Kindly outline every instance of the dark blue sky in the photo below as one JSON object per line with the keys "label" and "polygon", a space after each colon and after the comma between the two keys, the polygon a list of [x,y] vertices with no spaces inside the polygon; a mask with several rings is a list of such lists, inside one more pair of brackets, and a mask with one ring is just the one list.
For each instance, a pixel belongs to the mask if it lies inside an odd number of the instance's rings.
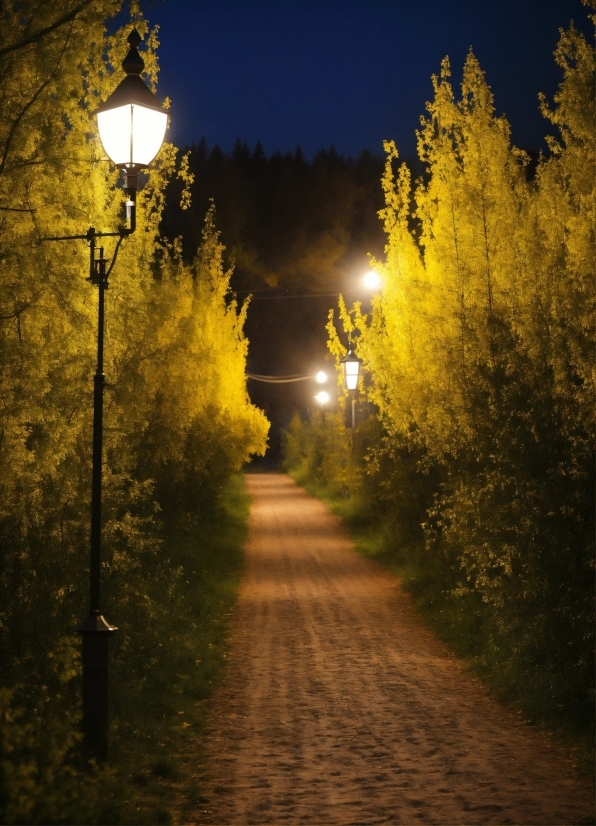
{"label": "dark blue sky", "polygon": [[566,28],[573,17],[579,29],[591,33],[585,5],[576,0],[170,0],[148,11],[149,21],[160,24],[160,97],[171,96],[173,120],[171,139],[180,146],[205,137],[209,146],[216,143],[228,151],[238,137],[253,146],[259,140],[267,153],[292,150],[299,144],[309,158],[318,149],[334,144],[340,153],[354,155],[365,149],[381,153],[383,139],[394,138],[403,157],[415,154],[415,130],[432,94],[430,75],[439,71],[442,56],[450,55],[455,85],[460,85],[462,64],[471,45],[495,95],[497,113],[507,114],[516,146],[543,148],[543,136],[549,127],[538,111],[537,93],[542,90],[551,99],[562,76],[551,55],[557,43],[559,26]]}

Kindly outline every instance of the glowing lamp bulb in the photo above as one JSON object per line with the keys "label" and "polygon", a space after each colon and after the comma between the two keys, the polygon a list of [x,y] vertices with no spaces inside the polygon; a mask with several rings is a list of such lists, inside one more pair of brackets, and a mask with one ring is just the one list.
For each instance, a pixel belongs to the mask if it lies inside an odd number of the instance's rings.
{"label": "glowing lamp bulb", "polygon": [[371,270],[365,274],[364,279],[364,283],[365,287],[371,290],[376,290],[380,288],[382,283],[381,279],[378,273],[375,270]]}
{"label": "glowing lamp bulb", "polygon": [[325,383],[327,380],[327,376],[325,372],[323,371],[319,371],[316,375],[316,381],[319,383]]}
{"label": "glowing lamp bulb", "polygon": [[325,391],[321,391],[314,397],[319,404],[324,405],[328,403],[330,398],[329,394]]}
{"label": "glowing lamp bulb", "polygon": [[116,166],[123,168],[148,167],[159,151],[163,142],[167,125],[168,116],[166,112],[134,103],[128,103],[122,106],[98,112],[97,117],[99,132],[103,147],[106,153]]}

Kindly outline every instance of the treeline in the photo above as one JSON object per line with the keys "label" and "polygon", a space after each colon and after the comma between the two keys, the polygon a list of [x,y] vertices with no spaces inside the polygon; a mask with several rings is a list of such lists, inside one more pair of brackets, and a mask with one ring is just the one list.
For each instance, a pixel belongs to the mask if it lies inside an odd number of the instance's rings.
{"label": "treeline", "polygon": [[[232,287],[240,296],[253,293],[245,331],[250,342],[248,365],[252,372],[270,375],[281,375],[316,372],[328,357],[324,327],[329,307],[335,302],[332,294],[347,291],[355,295],[370,252],[381,256],[385,239],[376,214],[383,206],[383,194],[378,185],[384,163],[383,156],[364,152],[357,158],[342,157],[332,148],[320,151],[309,161],[298,147],[294,152],[265,154],[260,144],[250,147],[238,140],[229,154],[217,146],[208,147],[204,140],[189,148],[189,170],[195,178],[190,186],[193,201],[188,211],[179,207],[183,181],[170,182],[162,227],[168,238],[183,237],[183,254],[189,261],[197,242],[203,217],[210,199],[214,198],[228,262],[233,263]],[[280,428],[287,426],[294,412],[312,404],[312,387],[307,383],[277,386],[248,382],[252,401],[265,411],[272,424],[267,463],[279,461]]]}
{"label": "treeline", "polygon": [[[89,252],[84,241],[43,242],[44,237],[85,233],[89,226],[112,232],[122,223],[123,193],[100,144],[91,113],[119,82],[129,25],[108,36],[103,23],[121,9],[114,1],[72,2],[2,4],[0,15],[0,324],[0,650],[0,822],[59,822],[89,816],[76,807],[93,784],[76,782],[76,755],[80,690],[78,642],[72,631],[86,615],[88,602],[92,405],[92,377],[96,367],[97,291],[87,280]],[[104,426],[104,532],[102,574],[102,609],[119,628],[114,647],[114,705],[121,724],[132,714],[160,654],[169,664],[174,692],[189,665],[177,660],[172,613],[191,619],[183,597],[185,573],[171,543],[172,530],[182,525],[196,537],[201,523],[212,520],[229,477],[254,453],[263,453],[268,425],[263,413],[250,404],[245,387],[246,341],[243,330],[246,312],[228,293],[230,273],[224,268],[213,209],[208,209],[191,262],[184,263],[178,243],[170,244],[158,232],[168,179],[177,175],[190,183],[183,161],[176,165],[176,149],[166,144],[138,197],[138,231],[123,243],[107,294],[106,379]],[[147,81],[156,84],[156,35],[138,15],[134,24],[146,38],[145,60]],[[196,544],[194,566],[208,583],[209,575]],[[107,258],[115,246],[106,240]]]}
{"label": "treeline", "polygon": [[238,290],[257,290],[269,287],[279,287],[289,290],[324,292],[345,287],[345,272],[354,257],[364,257],[367,251],[382,253],[383,236],[375,215],[383,205],[378,183],[383,167],[383,158],[364,151],[355,159],[338,155],[333,147],[317,152],[311,161],[307,160],[298,146],[294,152],[266,154],[259,142],[252,148],[238,139],[231,153],[224,153],[218,145],[209,148],[204,140],[183,150],[189,153],[189,169],[194,178],[190,188],[193,203],[188,211],[178,208],[180,184],[172,180],[163,226],[170,239],[182,235],[185,255],[192,257],[198,237],[200,223],[211,198],[217,204],[219,224],[229,257],[234,263],[233,286]]}
{"label": "treeline", "polygon": [[[584,730],[594,723],[594,337],[596,130],[594,91],[595,51],[574,28],[562,33],[555,55],[564,77],[551,107],[542,97],[541,112],[559,130],[532,176],[527,175],[528,156],[511,145],[508,121],[495,115],[492,93],[472,52],[466,60],[460,98],[456,100],[447,59],[433,81],[435,95],[418,135],[418,151],[428,173],[412,189],[409,168],[397,165],[397,148],[389,141],[382,185],[387,203],[381,215],[386,236],[385,263],[376,262],[385,283],[369,314],[340,305],[340,322],[364,360],[365,380],[361,390],[379,413],[359,426],[353,453],[341,417],[295,419],[287,435],[287,465],[301,477],[336,493],[358,490],[376,524],[383,524],[391,557],[411,572],[414,588],[444,634],[488,672],[505,693],[523,701],[528,712]],[[339,358],[346,351],[332,319],[329,326],[331,351]]]}

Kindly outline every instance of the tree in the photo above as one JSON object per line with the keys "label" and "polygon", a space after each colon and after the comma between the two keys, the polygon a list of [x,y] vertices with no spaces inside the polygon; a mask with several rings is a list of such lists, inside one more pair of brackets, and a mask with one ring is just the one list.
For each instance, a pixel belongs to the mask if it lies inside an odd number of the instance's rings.
{"label": "tree", "polygon": [[[63,684],[77,675],[77,650],[64,641],[82,619],[87,601],[92,395],[96,342],[96,292],[88,280],[88,250],[82,241],[44,243],[43,237],[84,233],[89,226],[113,232],[122,221],[123,192],[101,146],[91,113],[119,81],[119,68],[127,47],[123,30],[107,35],[103,21],[121,10],[119,1],[2,4],[0,56],[0,273],[0,641],[3,673],[0,762],[12,770],[0,778],[0,794],[8,821],[61,817],[80,792],[66,782],[73,776],[67,760],[78,738],[74,726],[79,691]],[[222,250],[210,211],[198,257],[192,269],[181,264],[179,241],[168,243],[158,235],[167,182],[174,175],[190,183],[186,158],[177,162],[175,147],[165,144],[138,197],[138,231],[123,243],[107,294],[103,577],[106,615],[162,610],[162,605],[148,605],[139,586],[144,570],[154,570],[159,559],[161,577],[174,583],[177,575],[159,555],[167,520],[159,507],[182,508],[200,518],[201,507],[216,503],[225,478],[266,445],[267,421],[248,401],[245,384],[246,339],[242,330],[246,315],[228,295],[229,276],[221,265]],[[135,26],[146,39],[146,78],[154,87],[158,76],[157,37],[132,4]],[[182,479],[187,495],[182,503],[164,494],[179,487]],[[57,775],[66,783],[59,799],[50,792]],[[123,634],[115,658],[126,656],[127,632]],[[112,257],[114,245],[106,241],[106,257]]]}
{"label": "tree", "polygon": [[[357,306],[341,316],[345,328],[355,325],[359,351],[373,378],[369,396],[377,405],[388,436],[377,451],[378,463],[388,452],[403,461],[405,445],[421,472],[440,466],[434,506],[418,517],[424,523],[431,563],[457,599],[473,594],[484,602],[485,645],[500,651],[502,673],[516,675],[581,717],[590,706],[593,681],[594,389],[591,371],[594,348],[594,204],[595,160],[594,51],[575,29],[562,33],[555,57],[565,73],[552,112],[542,98],[542,111],[561,131],[560,141],[550,140],[550,157],[540,159],[534,181],[525,173],[529,158],[510,144],[507,120],[495,116],[493,97],[472,52],[465,62],[460,101],[455,99],[447,59],[433,82],[435,95],[418,135],[419,154],[428,171],[411,194],[408,168],[393,171],[398,149],[388,142],[385,178],[386,208],[381,212],[387,236],[384,289],[368,319]],[[338,340],[332,330],[330,346],[338,354]]]}

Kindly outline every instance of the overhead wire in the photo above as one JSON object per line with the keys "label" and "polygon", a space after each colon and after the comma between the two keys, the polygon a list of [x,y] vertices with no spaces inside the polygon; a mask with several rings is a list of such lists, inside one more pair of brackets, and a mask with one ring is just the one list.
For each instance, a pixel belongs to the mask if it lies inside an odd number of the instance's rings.
{"label": "overhead wire", "polygon": [[252,380],[268,383],[287,383],[311,379],[315,379],[316,375],[307,374],[309,375],[296,374],[285,376],[270,376],[250,373],[246,373],[247,378],[254,379]]}

